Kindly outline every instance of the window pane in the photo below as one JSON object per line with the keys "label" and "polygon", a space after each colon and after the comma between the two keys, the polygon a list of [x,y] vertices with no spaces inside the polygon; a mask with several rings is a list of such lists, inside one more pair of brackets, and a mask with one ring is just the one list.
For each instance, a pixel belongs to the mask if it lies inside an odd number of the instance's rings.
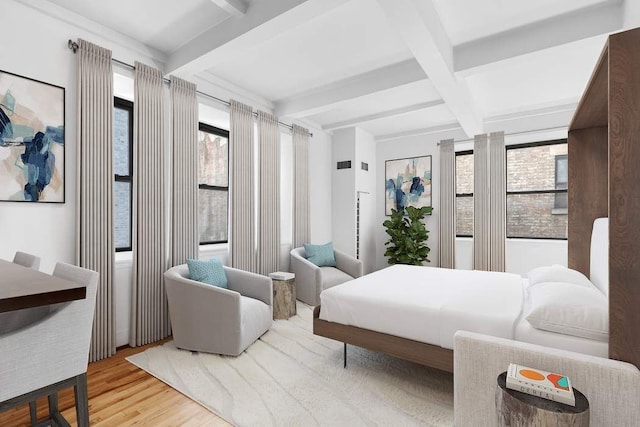
{"label": "window pane", "polygon": [[129,165],[129,111],[121,108],[114,108],[114,170],[116,175],[126,176],[130,174]]}
{"label": "window pane", "polygon": [[473,236],[473,197],[456,197],[456,207],[457,211],[456,216],[456,236]]}
{"label": "window pane", "polygon": [[131,209],[130,200],[131,184],[128,182],[120,182],[116,181],[114,184],[114,211],[115,247],[118,248],[126,248],[131,247],[130,236],[131,238],[130,225],[130,217]]}
{"label": "window pane", "polygon": [[507,191],[548,190],[556,189],[556,156],[567,154],[567,144],[560,144],[520,148],[507,150]]}
{"label": "window pane", "polygon": [[228,191],[223,190],[203,189],[199,189],[199,216],[200,242],[224,242],[228,240],[227,233],[228,193]]}
{"label": "window pane", "polygon": [[473,193],[473,154],[457,155],[456,158],[456,194]]}
{"label": "window pane", "polygon": [[206,132],[199,131],[199,178],[198,183],[214,186],[228,187],[228,142],[227,138]]}
{"label": "window pane", "polygon": [[566,209],[559,212],[555,208],[556,195],[552,193],[545,194],[523,194],[507,195],[507,237],[553,238],[567,238],[567,220]]}

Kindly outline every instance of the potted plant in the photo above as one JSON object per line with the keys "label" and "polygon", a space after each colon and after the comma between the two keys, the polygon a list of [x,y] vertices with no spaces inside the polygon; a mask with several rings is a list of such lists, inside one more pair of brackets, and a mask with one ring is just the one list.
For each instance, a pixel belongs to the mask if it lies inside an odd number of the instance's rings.
{"label": "potted plant", "polygon": [[431,213],[434,208],[430,207],[415,208],[409,205],[406,209],[407,216],[405,216],[403,211],[398,211],[392,208],[392,214],[389,219],[385,220],[383,224],[390,238],[385,244],[387,247],[384,254],[388,259],[389,264],[398,264],[423,265],[425,261],[430,262],[428,256],[430,249],[425,242],[428,240],[428,231],[422,221],[425,215]]}

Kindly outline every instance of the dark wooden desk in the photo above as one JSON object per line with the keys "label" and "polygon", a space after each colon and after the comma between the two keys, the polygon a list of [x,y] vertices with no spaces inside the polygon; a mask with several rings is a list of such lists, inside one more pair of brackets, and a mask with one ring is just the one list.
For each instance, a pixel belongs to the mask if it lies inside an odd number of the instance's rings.
{"label": "dark wooden desk", "polygon": [[86,298],[86,287],[82,285],[9,262],[4,260],[0,260],[0,313],[10,311],[70,301]]}

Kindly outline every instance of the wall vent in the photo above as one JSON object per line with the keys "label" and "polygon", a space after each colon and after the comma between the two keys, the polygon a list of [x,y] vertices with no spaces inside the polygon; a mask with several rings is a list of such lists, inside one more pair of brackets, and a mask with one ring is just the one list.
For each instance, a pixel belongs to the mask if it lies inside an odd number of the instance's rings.
{"label": "wall vent", "polygon": [[368,163],[362,162],[361,163],[361,169],[366,171],[370,170],[368,168]]}
{"label": "wall vent", "polygon": [[351,168],[351,161],[341,161],[337,162],[337,169],[347,169]]}

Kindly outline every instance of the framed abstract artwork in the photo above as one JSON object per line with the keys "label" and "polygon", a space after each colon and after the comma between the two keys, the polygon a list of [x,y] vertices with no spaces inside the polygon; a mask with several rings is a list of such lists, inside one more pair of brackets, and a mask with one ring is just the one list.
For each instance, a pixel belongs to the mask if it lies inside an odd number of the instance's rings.
{"label": "framed abstract artwork", "polygon": [[426,206],[430,207],[432,202],[432,155],[392,160],[385,161],[385,215],[392,215],[392,209],[404,211],[407,206],[413,206],[417,208]]}
{"label": "framed abstract artwork", "polygon": [[64,129],[65,109],[65,88],[24,77],[0,70],[0,201],[44,202],[55,203],[65,203],[65,133]]}

